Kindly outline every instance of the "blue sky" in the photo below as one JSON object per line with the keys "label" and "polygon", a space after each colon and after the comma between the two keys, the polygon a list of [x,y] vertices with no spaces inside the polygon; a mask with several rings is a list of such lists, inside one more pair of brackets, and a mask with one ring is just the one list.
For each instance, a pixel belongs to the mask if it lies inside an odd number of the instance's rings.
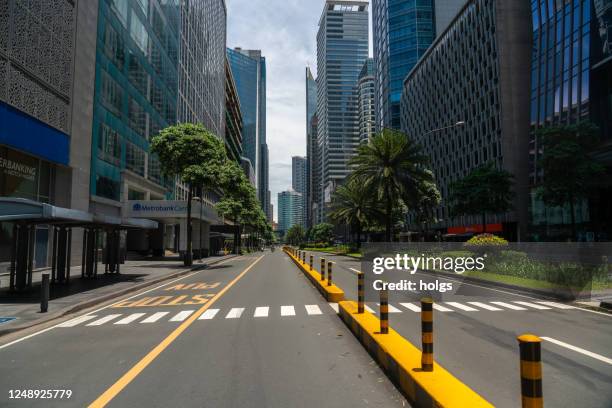
{"label": "blue sky", "polygon": [[316,34],[318,27],[318,22],[325,0],[226,0],[228,12],[227,28],[227,43],[230,48],[239,46],[245,49],[261,49],[267,63],[267,140],[270,156],[270,187],[276,220],[277,200],[277,193],[291,187],[291,156],[305,155],[306,146],[305,107],[305,68],[308,64],[316,74]]}

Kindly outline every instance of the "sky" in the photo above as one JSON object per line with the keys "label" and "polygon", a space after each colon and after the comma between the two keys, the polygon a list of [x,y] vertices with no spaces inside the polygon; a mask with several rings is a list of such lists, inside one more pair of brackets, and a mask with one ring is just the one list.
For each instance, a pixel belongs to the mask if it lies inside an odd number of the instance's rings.
{"label": "sky", "polygon": [[274,219],[277,220],[277,193],[291,188],[291,157],[306,155],[305,69],[308,65],[316,75],[316,35],[320,16],[323,9],[324,0],[226,0],[227,10],[227,44],[228,48],[241,47],[245,49],[260,49],[266,58],[267,72],[267,129],[266,134],[270,157],[269,172],[269,180],[272,202],[274,206]]}

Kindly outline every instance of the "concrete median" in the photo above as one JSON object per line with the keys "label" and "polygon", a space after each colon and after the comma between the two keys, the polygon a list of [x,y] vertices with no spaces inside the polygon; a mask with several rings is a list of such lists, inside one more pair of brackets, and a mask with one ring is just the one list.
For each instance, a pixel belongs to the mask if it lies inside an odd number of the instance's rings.
{"label": "concrete median", "polygon": [[283,250],[301,270],[328,302],[337,303],[344,300],[344,291],[335,285],[333,284],[329,286],[321,277],[321,274],[314,269],[310,270],[310,265],[301,261],[298,256],[294,256],[288,247],[284,247]]}

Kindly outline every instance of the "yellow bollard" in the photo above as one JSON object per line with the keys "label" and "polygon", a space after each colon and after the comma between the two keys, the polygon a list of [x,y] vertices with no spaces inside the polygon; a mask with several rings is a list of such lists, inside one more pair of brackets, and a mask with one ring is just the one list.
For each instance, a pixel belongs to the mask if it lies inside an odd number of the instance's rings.
{"label": "yellow bollard", "polygon": [[379,291],[380,295],[380,334],[388,334],[389,330],[388,313],[388,289],[384,289]]}
{"label": "yellow bollard", "polygon": [[325,258],[321,258],[321,262],[320,260],[321,266],[321,281],[324,281],[325,279]]}
{"label": "yellow bollard", "polygon": [[433,356],[433,300],[430,298],[423,298],[421,301],[421,315],[422,337],[422,350],[421,367],[423,371],[429,372],[433,371],[433,365],[434,361]]}
{"label": "yellow bollard", "polygon": [[365,296],[364,287],[364,274],[363,272],[359,272],[357,276],[358,278],[358,312],[359,314],[364,313],[364,300]]}
{"label": "yellow bollard", "polygon": [[521,394],[522,408],[543,408],[542,378],[541,355],[541,339],[535,335],[525,334],[518,337],[520,352],[521,388]]}
{"label": "yellow bollard", "polygon": [[332,261],[328,262],[327,277],[327,286],[332,286]]}

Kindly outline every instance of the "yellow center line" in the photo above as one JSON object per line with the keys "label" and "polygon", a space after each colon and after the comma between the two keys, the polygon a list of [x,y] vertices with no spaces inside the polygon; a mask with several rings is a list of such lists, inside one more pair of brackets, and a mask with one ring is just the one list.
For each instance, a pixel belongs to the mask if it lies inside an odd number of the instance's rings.
{"label": "yellow center line", "polygon": [[255,260],[243,271],[220,291],[207,303],[194,313],[137,363],[118,380],[94,401],[89,406],[89,408],[99,408],[104,407],[115,397],[135,378],[156,358],[218,299],[247,273],[264,255],[262,255]]}

